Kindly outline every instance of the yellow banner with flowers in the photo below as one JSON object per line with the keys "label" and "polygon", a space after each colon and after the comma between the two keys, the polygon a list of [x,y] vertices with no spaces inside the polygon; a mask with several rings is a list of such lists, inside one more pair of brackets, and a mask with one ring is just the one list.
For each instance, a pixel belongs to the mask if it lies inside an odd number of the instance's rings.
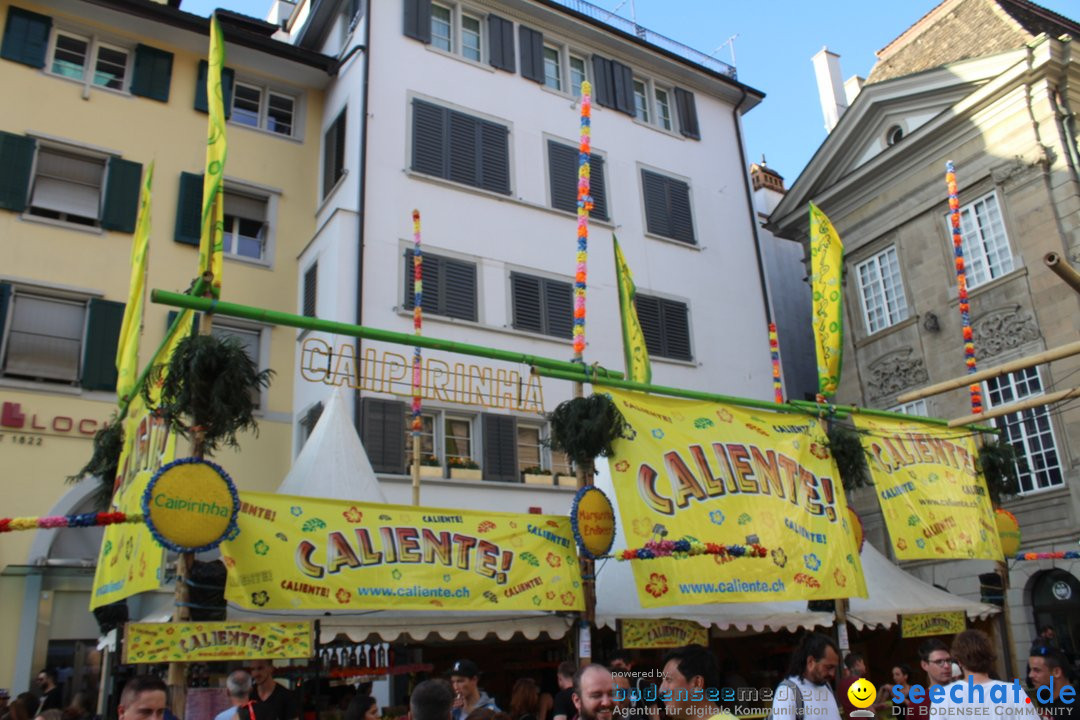
{"label": "yellow banner with flowers", "polygon": [[375,504],[260,493],[242,493],[237,535],[221,545],[228,573],[226,599],[248,608],[330,610],[362,609],[539,610],[580,611],[584,606],[579,565],[568,517]]}
{"label": "yellow banner with flowers", "polygon": [[621,642],[620,647],[626,649],[656,649],[680,647],[691,644],[708,645],[709,629],[694,621],[673,619],[622,619],[620,623]]}
{"label": "yellow banner with flowers", "polygon": [[947,611],[935,613],[907,614],[900,616],[901,622],[901,637],[906,638],[922,637],[942,635],[952,635],[962,632],[966,629],[966,613],[962,611]]}
{"label": "yellow banner with flowers", "polygon": [[975,470],[977,453],[972,435],[966,430],[937,427],[920,422],[855,415],[854,421],[869,463],[871,474],[896,557],[901,560],[958,558],[1004,560],[993,510],[984,478]]}
{"label": "yellow banner with flowers", "polygon": [[129,623],[125,625],[124,663],[131,664],[267,659],[309,658],[313,653],[312,627],[310,621],[288,622],[185,622],[163,623]]}
{"label": "yellow banner with flowers", "polygon": [[724,404],[660,397],[614,390],[609,392],[631,429],[617,442],[610,465],[622,523],[630,550],[640,550],[632,564],[642,607],[706,603],[866,597],[866,590],[842,486],[819,422],[806,416],[745,409]]}

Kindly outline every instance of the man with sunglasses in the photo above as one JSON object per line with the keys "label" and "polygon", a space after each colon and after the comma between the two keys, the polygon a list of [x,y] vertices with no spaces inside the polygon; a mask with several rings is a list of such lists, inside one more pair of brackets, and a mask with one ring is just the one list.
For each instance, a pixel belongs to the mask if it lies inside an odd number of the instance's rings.
{"label": "man with sunglasses", "polygon": [[926,691],[920,701],[909,701],[914,709],[912,715],[917,720],[929,717],[931,711],[930,688],[936,685],[946,685],[952,681],[952,659],[948,646],[939,639],[931,638],[922,643],[919,649],[920,663],[923,670],[927,675]]}
{"label": "man with sunglasses", "polygon": [[[1074,716],[1073,709],[1077,702],[1075,689],[1069,685],[1068,668],[1064,655],[1056,647],[1032,647],[1029,659],[1029,673],[1028,677],[1031,687],[1036,688],[1032,696],[1040,702],[1039,714],[1048,720],[1056,720],[1060,718],[1070,718]],[[1062,697],[1062,691],[1068,687],[1067,699]],[[1043,688],[1048,685],[1049,691]],[[1074,713],[1079,718],[1080,713]]]}

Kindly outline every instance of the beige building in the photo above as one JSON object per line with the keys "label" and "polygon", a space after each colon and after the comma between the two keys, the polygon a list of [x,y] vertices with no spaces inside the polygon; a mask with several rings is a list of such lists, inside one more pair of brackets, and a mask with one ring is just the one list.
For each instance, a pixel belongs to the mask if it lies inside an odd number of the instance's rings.
{"label": "beige building", "polygon": [[[839,118],[825,142],[769,218],[774,234],[807,244],[809,200],[828,214],[845,243],[845,369],[836,402],[952,419],[971,412],[966,388],[901,406],[896,397],[904,392],[965,374],[965,363],[945,180],[946,160],[956,162],[974,341],[979,367],[985,368],[1078,340],[1080,297],[1044,266],[1042,256],[1052,251],[1080,264],[1080,151],[1076,138],[1080,88],[1079,23],[1022,0],[946,0],[878,53],[878,60],[859,93],[857,80],[846,87],[858,93],[852,101],[842,95],[837,56],[826,52],[814,61],[824,68],[822,107]],[[1080,409],[1074,400],[1004,417],[996,423],[1028,461],[1020,495],[1004,504],[1020,521],[1024,552],[1076,551],[1080,525]],[[1036,624],[1052,624],[1065,648],[1075,653],[1080,647],[1080,560],[1011,561],[1008,598],[1014,644],[1021,674]],[[1080,358],[1072,357],[984,382],[985,406],[992,407],[1078,385]],[[994,571],[991,562],[915,563],[906,569],[955,593],[976,598],[980,592],[979,574]],[[864,508],[869,538],[880,546],[888,543],[869,488],[855,493],[854,505]]]}

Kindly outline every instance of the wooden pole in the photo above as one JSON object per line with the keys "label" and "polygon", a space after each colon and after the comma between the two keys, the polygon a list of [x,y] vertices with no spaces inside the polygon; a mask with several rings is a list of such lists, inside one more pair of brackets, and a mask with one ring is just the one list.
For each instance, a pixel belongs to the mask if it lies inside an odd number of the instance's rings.
{"label": "wooden pole", "polygon": [[982,419],[990,419],[1017,412],[1043,406],[1068,399],[1080,397],[1080,386],[1075,388],[1055,392],[1027,399],[1019,402],[997,407],[977,415],[970,415],[954,419],[948,422],[949,427],[957,427],[967,425]]}
{"label": "wooden pole", "polygon": [[1049,252],[1044,257],[1044,263],[1067,284],[1080,294],[1080,274],[1066,261],[1057,252]]}

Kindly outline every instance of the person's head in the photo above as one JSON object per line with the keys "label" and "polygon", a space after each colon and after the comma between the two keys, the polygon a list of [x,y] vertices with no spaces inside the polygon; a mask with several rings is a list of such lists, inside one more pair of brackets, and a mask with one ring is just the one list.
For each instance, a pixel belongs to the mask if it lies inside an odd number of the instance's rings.
{"label": "person's head", "polygon": [[572,688],[575,674],[577,671],[577,664],[568,660],[560,662],[557,669],[557,682],[560,690]]}
{"label": "person's head", "polygon": [[1048,624],[1043,624],[1045,625],[1040,626],[1038,634],[1041,638],[1045,640],[1052,641],[1055,639],[1055,632],[1052,626]]}
{"label": "person's head", "polygon": [[10,699],[10,692],[6,689],[0,689],[0,709],[7,709]]}
{"label": "person's head", "polygon": [[897,664],[892,667],[891,674],[893,684],[906,686],[909,685],[911,677],[911,668],[906,664]]}
{"label": "person's head", "polygon": [[632,705],[632,701],[630,696],[631,690],[631,684],[628,675],[619,674],[613,676],[613,688],[619,688],[620,692],[614,694],[613,698],[614,706],[613,712],[617,715],[629,716]]}
{"label": "person's head", "polygon": [[161,679],[153,675],[137,675],[126,683],[122,691],[118,708],[118,720],[163,720],[167,703],[167,686]]}
{"label": "person's head", "polygon": [[465,720],[495,720],[496,711],[487,707],[479,707],[472,710],[465,718]]}
{"label": "person's head", "polygon": [[27,702],[20,696],[15,699],[9,706],[10,720],[30,720],[30,709]]}
{"label": "person's head", "polygon": [[803,639],[793,655],[789,666],[788,675],[804,678],[813,684],[824,685],[832,682],[840,662],[839,652],[836,645],[832,639],[820,633],[808,633]]}
{"label": "person's head", "polygon": [[660,692],[672,691],[671,698],[665,705],[667,715],[674,718],[689,717],[692,711],[685,697],[678,699],[684,689],[688,697],[693,691],[700,689],[706,692],[711,688],[719,688],[720,682],[719,667],[713,655],[703,645],[691,644],[668,652],[663,660],[662,679]]}
{"label": "person's head", "polygon": [[942,640],[932,638],[923,642],[919,648],[920,666],[927,675],[931,684],[944,685],[951,681],[951,668],[952,660],[949,648]]}
{"label": "person's head", "polygon": [[380,716],[378,711],[379,709],[375,699],[369,695],[356,694],[351,700],[344,714],[344,720],[379,720]]}
{"label": "person's head", "polygon": [[572,698],[580,720],[611,720],[614,707],[612,675],[604,666],[597,664],[589,664],[578,669],[574,676]]}
{"label": "person's head", "polygon": [[1049,648],[1039,648],[1036,653],[1031,654],[1028,664],[1030,669],[1028,677],[1031,685],[1037,688],[1048,684],[1054,689],[1055,693],[1068,682],[1066,660],[1062,652]]}
{"label": "person's head", "polygon": [[478,666],[470,660],[464,659],[455,662],[450,671],[450,682],[454,693],[468,699],[476,698],[479,694],[478,682],[480,672]]}
{"label": "person's head", "polygon": [[509,710],[511,717],[518,718],[527,714],[537,716],[540,702],[540,691],[535,679],[528,677],[517,679],[512,689]]}
{"label": "person's head", "polygon": [[410,704],[411,720],[446,720],[450,719],[454,696],[452,688],[446,681],[439,679],[430,679],[417,684],[410,697]]}
{"label": "person's head", "polygon": [[46,710],[37,715],[35,720],[63,720],[63,715],[61,710],[54,708]]}
{"label": "person's head", "polygon": [[979,630],[967,630],[958,634],[954,639],[951,649],[953,657],[960,665],[964,675],[973,674],[988,674],[993,671],[996,660],[996,656],[989,638],[985,633]]}
{"label": "person's head", "polygon": [[94,704],[89,694],[84,692],[76,692],[72,698],[71,702],[63,711],[63,717],[67,720],[76,720],[93,716],[93,708]]}
{"label": "person's head", "polygon": [[611,671],[627,672],[631,670],[632,666],[632,658],[628,651],[619,649],[615,651],[610,657],[608,665]]}
{"label": "person's head", "polygon": [[273,675],[274,668],[272,661],[265,659],[255,659],[250,662],[248,667],[252,681],[255,686],[266,686],[274,682]]}
{"label": "person's head", "polygon": [[854,676],[859,678],[866,677],[867,673],[866,663],[863,655],[857,652],[849,652],[844,659],[844,664],[849,673]]}
{"label": "person's head", "polygon": [[56,686],[57,678],[55,671],[50,668],[45,668],[40,670],[36,679],[37,684],[45,691],[51,690],[52,688]]}
{"label": "person's head", "polygon": [[226,686],[229,697],[234,706],[239,706],[248,702],[253,684],[252,676],[246,670],[238,669],[229,674],[226,680]]}

